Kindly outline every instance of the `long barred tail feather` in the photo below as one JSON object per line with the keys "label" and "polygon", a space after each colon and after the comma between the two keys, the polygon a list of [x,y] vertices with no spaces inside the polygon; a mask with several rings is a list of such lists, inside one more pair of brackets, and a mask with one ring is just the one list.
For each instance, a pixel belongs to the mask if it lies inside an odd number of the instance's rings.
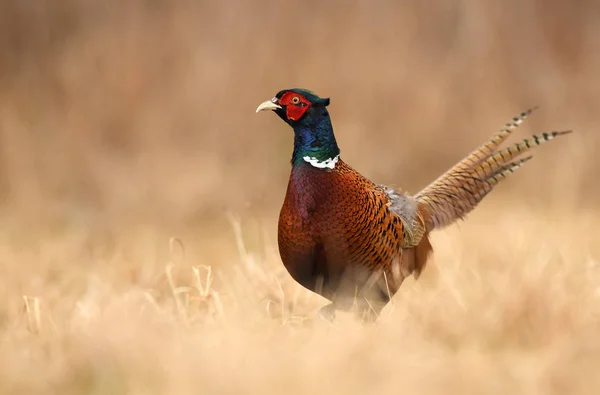
{"label": "long barred tail feather", "polygon": [[534,148],[562,135],[569,134],[570,130],[538,134],[500,150],[499,147],[535,108],[523,112],[517,116],[488,141],[472,152],[421,191],[415,197],[423,216],[426,220],[426,225],[429,230],[446,226],[465,216],[499,183],[533,157],[528,156],[518,160],[518,157]]}
{"label": "long barred tail feather", "polygon": [[493,187],[503,180],[509,175],[513,173],[522,166],[526,162],[533,158],[533,156],[528,156],[517,161],[506,164],[487,176],[486,178],[473,178],[470,184],[474,187],[470,191],[469,196],[467,196],[468,205],[467,209],[475,207],[488,193],[492,191]]}
{"label": "long barred tail feather", "polygon": [[571,129],[564,131],[554,131],[550,133],[543,133],[538,135],[534,135],[529,138],[525,138],[522,142],[516,143],[489,156],[480,166],[474,168],[474,170],[484,170],[486,174],[491,174],[506,163],[531,150],[545,143],[550,141],[559,136],[571,133]]}
{"label": "long barred tail feather", "polygon": [[444,179],[453,172],[465,170],[469,170],[480,163],[494,153],[497,148],[511,135],[514,130],[518,128],[537,107],[537,106],[523,112],[516,116],[502,128],[499,132],[486,142],[473,151],[435,180],[428,186],[419,193],[426,194],[428,189],[436,187],[439,181]]}

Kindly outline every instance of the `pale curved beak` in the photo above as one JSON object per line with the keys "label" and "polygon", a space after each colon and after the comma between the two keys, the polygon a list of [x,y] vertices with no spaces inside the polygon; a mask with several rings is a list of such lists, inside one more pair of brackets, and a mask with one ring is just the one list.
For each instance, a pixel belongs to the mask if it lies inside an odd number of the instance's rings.
{"label": "pale curved beak", "polygon": [[273,98],[262,103],[257,107],[256,112],[257,113],[261,111],[281,109],[283,107],[279,106],[276,102],[278,98]]}

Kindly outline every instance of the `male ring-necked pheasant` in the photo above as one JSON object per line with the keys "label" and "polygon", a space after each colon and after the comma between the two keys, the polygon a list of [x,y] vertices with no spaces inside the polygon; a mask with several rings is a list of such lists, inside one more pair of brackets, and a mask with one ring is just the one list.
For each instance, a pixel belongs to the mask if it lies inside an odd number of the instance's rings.
{"label": "male ring-necked pheasant", "polygon": [[500,144],[522,123],[532,110],[526,111],[517,116],[487,142],[475,150],[414,196],[371,181],[360,174],[341,159],[327,107],[331,101],[304,89],[287,89],[277,93],[275,97],[260,104],[256,111],[272,110],[294,129],[294,147],[291,161],[292,167],[286,195],[280,214],[278,228],[278,245],[283,264],[294,279],[304,287],[323,296],[332,302],[320,311],[326,317],[333,318],[336,309],[347,310],[356,305],[360,312],[374,312],[376,317],[397,291],[405,278],[411,274],[417,278],[424,268],[432,249],[428,236],[431,231],[447,226],[466,215],[501,181],[532,157],[516,158],[536,146],[571,131],[552,132],[536,135],[503,149],[499,149]]}

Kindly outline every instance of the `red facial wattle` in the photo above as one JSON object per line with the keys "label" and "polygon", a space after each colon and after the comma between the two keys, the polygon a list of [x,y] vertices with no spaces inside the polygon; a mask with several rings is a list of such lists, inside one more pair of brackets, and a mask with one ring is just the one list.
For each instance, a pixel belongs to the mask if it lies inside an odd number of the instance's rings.
{"label": "red facial wattle", "polygon": [[303,96],[294,92],[286,92],[279,100],[279,105],[286,107],[286,115],[288,119],[295,121],[299,120],[310,107],[312,103]]}

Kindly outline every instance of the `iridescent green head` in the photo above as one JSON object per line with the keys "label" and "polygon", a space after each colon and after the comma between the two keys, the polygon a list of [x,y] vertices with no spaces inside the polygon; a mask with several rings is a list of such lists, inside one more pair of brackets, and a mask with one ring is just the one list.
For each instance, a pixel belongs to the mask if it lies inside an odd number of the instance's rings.
{"label": "iridescent green head", "polygon": [[273,98],[262,103],[258,107],[256,112],[267,110],[272,110],[286,122],[292,126],[301,123],[310,122],[310,118],[318,117],[324,113],[328,113],[324,108],[330,104],[330,98],[321,98],[311,91],[305,89],[293,88],[279,91]]}
{"label": "iridescent green head", "polygon": [[338,159],[340,151],[337,145],[327,107],[330,103],[330,98],[322,98],[309,90],[294,88],[279,91],[273,98],[262,103],[257,107],[256,112],[271,110],[292,127],[295,134],[292,162],[294,166],[299,165],[305,162],[319,168],[333,168]]}

